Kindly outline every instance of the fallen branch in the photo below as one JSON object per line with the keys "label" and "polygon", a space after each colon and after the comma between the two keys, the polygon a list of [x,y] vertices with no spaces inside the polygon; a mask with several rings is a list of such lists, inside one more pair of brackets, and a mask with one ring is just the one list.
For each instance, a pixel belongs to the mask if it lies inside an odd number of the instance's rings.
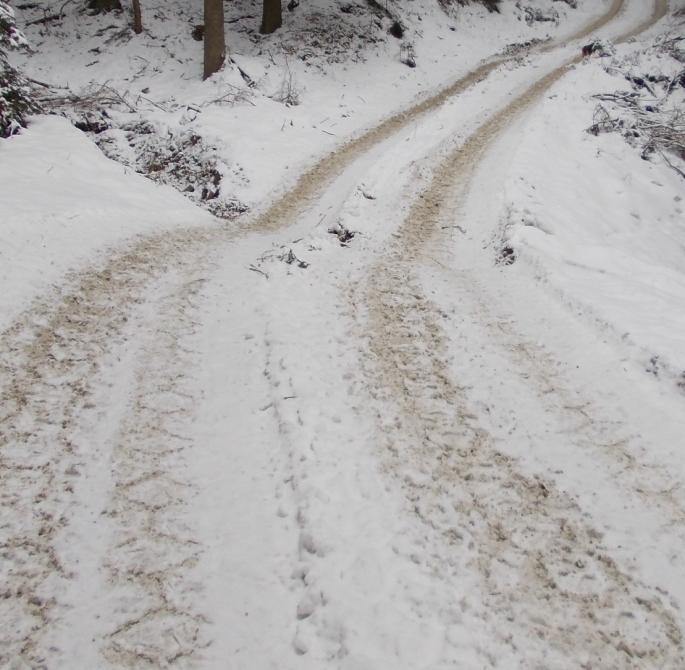
{"label": "fallen branch", "polygon": [[268,281],[269,278],[269,274],[264,271],[260,269],[253,265],[251,265],[247,268],[252,271],[260,274],[264,276]]}

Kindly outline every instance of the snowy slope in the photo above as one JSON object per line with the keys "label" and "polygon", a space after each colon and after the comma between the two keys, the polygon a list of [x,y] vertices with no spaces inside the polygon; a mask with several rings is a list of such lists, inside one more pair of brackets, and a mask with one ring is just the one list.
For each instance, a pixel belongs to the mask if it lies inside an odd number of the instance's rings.
{"label": "snowy slope", "polygon": [[0,181],[2,185],[2,222],[0,226],[0,329],[6,328],[35,297],[41,296],[50,301],[52,287],[63,282],[65,273],[80,266],[97,264],[107,253],[107,248],[128,238],[172,228],[212,223],[212,218],[169,187],[161,187],[106,158],[89,139],[63,119],[55,117],[33,118],[30,130],[3,141],[0,153]]}
{"label": "snowy slope", "polygon": [[[683,19],[666,22],[636,43],[619,46],[616,58],[592,58],[578,65],[546,98],[525,125],[507,185],[506,240],[570,308],[597,325],[649,373],[682,385],[685,363],[685,237],[682,177],[657,156],[651,162],[640,158],[640,149],[629,145],[619,134],[590,135],[585,131],[592,124],[596,93],[633,90],[616,68],[616,63],[633,62],[635,71],[674,77],[683,66],[665,53],[658,56],[649,51],[656,33],[680,34]],[[673,93],[673,104],[682,106],[683,94],[677,90]]]}

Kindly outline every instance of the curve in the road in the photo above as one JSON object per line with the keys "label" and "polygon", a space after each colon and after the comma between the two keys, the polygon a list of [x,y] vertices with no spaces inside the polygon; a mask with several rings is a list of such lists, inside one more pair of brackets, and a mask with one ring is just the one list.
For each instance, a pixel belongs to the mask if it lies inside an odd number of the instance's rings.
{"label": "curve in the road", "polygon": [[[601,659],[602,667],[682,667],[685,663],[683,636],[668,600],[653,588],[618,567],[577,505],[550,483],[524,474],[515,461],[498,450],[493,439],[478,423],[461,388],[449,377],[448,348],[441,315],[425,294],[413,270],[444,216],[443,207],[465,195],[477,165],[498,135],[560,79],[577,57],[541,78],[484,123],[437,167],[427,188],[415,200],[388,253],[374,267],[364,290],[371,355],[366,382],[402,416],[394,428],[385,423],[380,437],[387,445],[385,456],[389,470],[396,472],[415,512],[425,519],[428,532],[433,534],[435,545],[470,556],[470,567],[482,577],[482,613],[498,643],[505,644],[526,667],[555,667],[569,658]],[[415,488],[411,480],[400,476],[409,461],[422,472],[431,473],[431,485]],[[651,18],[621,37],[627,39],[649,27],[667,12],[666,0],[656,0]],[[444,504],[444,491],[457,491],[459,522]],[[542,651],[534,645],[520,645],[532,635],[543,641]]]}

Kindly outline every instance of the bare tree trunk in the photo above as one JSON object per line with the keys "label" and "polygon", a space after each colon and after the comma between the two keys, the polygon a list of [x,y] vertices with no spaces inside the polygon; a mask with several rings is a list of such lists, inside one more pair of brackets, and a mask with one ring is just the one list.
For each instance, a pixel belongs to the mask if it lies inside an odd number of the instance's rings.
{"label": "bare tree trunk", "polygon": [[282,15],[281,0],[263,0],[263,8],[262,21],[260,31],[263,34],[270,34],[282,26]]}
{"label": "bare tree trunk", "polygon": [[226,51],[225,44],[224,25],[223,0],[204,0],[204,79],[209,77],[220,69],[224,65]]}
{"label": "bare tree trunk", "polygon": [[142,18],[140,0],[132,0],[133,20],[133,29],[134,33],[139,34],[143,31]]}

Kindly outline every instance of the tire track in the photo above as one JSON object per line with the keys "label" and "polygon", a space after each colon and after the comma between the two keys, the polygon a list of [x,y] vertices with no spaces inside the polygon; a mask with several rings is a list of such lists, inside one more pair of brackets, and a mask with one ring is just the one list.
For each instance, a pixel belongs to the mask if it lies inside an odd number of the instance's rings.
{"label": "tire track", "polygon": [[[112,258],[103,269],[85,274],[70,293],[54,308],[47,303],[38,306],[3,336],[0,374],[3,384],[2,448],[0,452],[0,499],[3,509],[2,538],[2,619],[5,623],[0,648],[0,662],[22,659],[33,667],[44,667],[50,654],[40,647],[41,634],[61,615],[59,600],[76,566],[63,566],[56,548],[57,537],[68,526],[74,488],[74,478],[88,452],[89,444],[73,442],[81,413],[90,405],[102,357],[122,342],[121,335],[131,313],[149,283],[169,269],[167,265],[187,256],[188,245],[209,241],[207,237],[190,231],[187,235],[150,239]],[[157,431],[164,428],[158,417],[140,408],[139,421],[148,420]],[[134,487],[121,486],[120,499]]]}
{"label": "tire track", "polygon": [[[368,321],[369,359],[363,364],[372,393],[380,403],[379,418],[385,466],[401,485],[412,510],[424,523],[434,542],[424,558],[434,571],[459,590],[451,569],[456,553],[481,579],[480,601],[469,605],[489,625],[495,641],[508,646],[524,667],[569,668],[569,658],[579,667],[590,668],[599,660],[604,668],[681,667],[685,662],[682,633],[666,596],[623,571],[612,559],[597,532],[572,500],[541,478],[524,476],[513,459],[498,451],[490,435],[479,426],[462,389],[448,376],[449,354],[440,311],[425,296],[412,266],[424,258],[426,246],[446,218],[467,192],[476,166],[495,137],[557,81],[579,57],[545,76],[488,120],[437,168],[428,187],[417,198],[385,257],[371,270],[364,292]],[[622,39],[644,30],[666,12],[666,3],[658,0],[652,17]],[[455,620],[465,604],[454,599]],[[394,406],[396,416],[384,416]]]}
{"label": "tire track", "polygon": [[191,266],[171,284],[177,288],[162,300],[138,367],[131,411],[123,422],[112,456],[114,488],[105,512],[115,527],[113,545],[108,552],[105,567],[120,601],[127,601],[128,606],[108,617],[112,622],[112,629],[105,642],[103,654],[112,665],[166,667],[194,656],[210,643],[203,631],[206,622],[200,607],[201,586],[188,576],[203,552],[185,512],[195,487],[184,474],[192,454],[193,440],[186,432],[196,399],[186,384],[192,376],[193,352],[184,346],[195,330],[193,300],[201,289],[204,280],[188,276]]}
{"label": "tire track", "polygon": [[[561,364],[545,348],[518,332],[512,322],[497,315],[488,304],[488,291],[477,282],[470,273],[445,267],[461,290],[464,312],[481,323],[489,339],[495,343],[499,350],[508,352],[520,377],[534,382],[530,386],[539,404],[545,411],[560,417],[568,432],[573,434],[575,443],[581,445],[587,453],[593,453],[593,461],[600,459],[613,480],[620,483],[624,489],[634,492],[643,503],[658,508],[663,522],[679,528],[684,532],[685,510],[679,485],[664,466],[644,462],[634,454],[640,452],[641,437],[632,433],[620,417],[609,417],[607,408],[582,398],[560,371]],[[649,483],[645,482],[645,473],[649,473]]]}
{"label": "tire track", "polygon": [[[450,567],[458,555],[460,562],[481,576],[482,590],[478,601],[467,606],[489,625],[496,643],[508,645],[524,667],[569,667],[567,658],[580,659],[579,667],[591,667],[593,659],[602,659],[602,667],[619,668],[680,667],[685,661],[682,634],[666,597],[619,569],[603,545],[600,533],[590,526],[578,506],[544,479],[523,475],[515,461],[499,451],[488,434],[479,426],[462,391],[448,378],[449,356],[438,310],[423,296],[418,280],[406,274],[375,274],[369,308],[371,360],[367,363],[374,396],[384,405],[397,408],[395,417],[380,414],[385,467],[401,484],[413,513],[423,521],[433,540],[424,558],[432,570],[451,584]],[[531,638],[544,644],[544,654],[525,642]],[[455,595],[455,611],[463,606]],[[459,594],[458,582],[452,587]]]}

